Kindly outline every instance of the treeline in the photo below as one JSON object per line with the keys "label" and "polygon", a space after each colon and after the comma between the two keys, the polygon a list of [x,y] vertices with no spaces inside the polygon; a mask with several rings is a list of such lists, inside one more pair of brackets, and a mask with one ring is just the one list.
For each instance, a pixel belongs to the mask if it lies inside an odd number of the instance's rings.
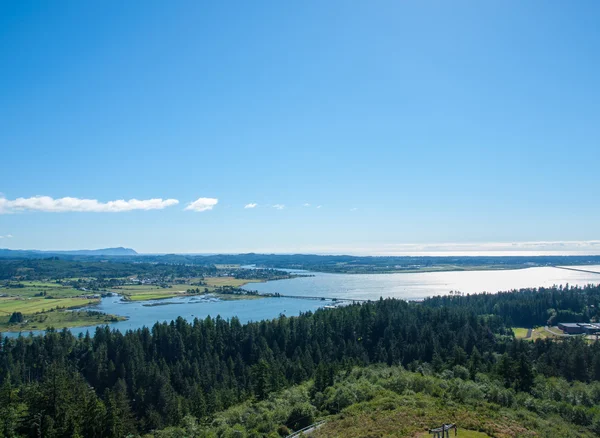
{"label": "treeline", "polygon": [[261,267],[299,269],[327,272],[344,272],[359,273],[384,272],[411,269],[429,268],[439,266],[451,267],[455,269],[488,266],[492,269],[506,269],[523,268],[535,266],[578,265],[600,264],[600,256],[449,256],[363,256],[341,255],[287,254],[263,254],[250,253],[246,254],[223,254],[203,256],[170,255],[165,257],[173,259],[178,257],[185,258],[186,263],[255,265]]}
{"label": "treeline", "polygon": [[179,424],[188,413],[201,419],[248,398],[264,399],[270,392],[310,379],[318,368],[368,363],[381,361],[408,364],[414,361],[431,361],[436,354],[443,361],[466,357],[475,348],[488,355],[496,350],[498,341],[493,333],[503,333],[503,327],[493,318],[477,318],[460,309],[430,309],[395,300],[385,300],[376,303],[352,306],[295,317],[242,325],[236,318],[226,321],[220,318],[196,320],[191,324],[180,318],[176,321],[125,333],[98,327],[94,336],[74,337],[67,331],[40,336],[5,339],[0,354],[0,381],[5,388],[0,404],[13,412],[6,418],[15,418],[12,428],[19,434],[46,437],[71,435],[76,432],[84,436],[124,436],[127,432],[146,431]]}
{"label": "treeline", "polygon": [[293,278],[292,275],[285,271],[273,269],[239,269],[234,271],[234,277],[237,279],[249,279],[268,280],[272,280]]}
{"label": "treeline", "polygon": [[114,261],[73,261],[55,257],[43,259],[0,259],[0,280],[41,280],[46,279],[85,278],[91,277],[100,281],[106,279],[133,276],[159,278],[185,278],[194,277],[213,276],[218,274],[218,270],[213,266],[165,264],[157,263],[126,263]]}
{"label": "treeline", "polygon": [[460,364],[438,373],[425,363],[412,370],[397,366],[377,365],[338,370],[328,385],[319,387],[317,379],[273,394],[263,401],[249,401],[217,414],[208,422],[200,423],[191,416],[185,417],[182,425],[153,432],[147,437],[160,438],[203,438],[226,437],[256,438],[260,437],[279,438],[325,417],[329,421],[310,436],[327,437],[399,436],[406,437],[421,436],[424,430],[445,422],[458,422],[461,436],[471,430],[485,432],[488,436],[551,437],[594,437],[600,433],[600,382],[586,383],[574,382],[537,375],[530,390],[525,392],[506,387],[495,371],[472,373]]}
{"label": "treeline", "polygon": [[435,307],[389,299],[376,302],[308,313],[300,316],[242,325],[235,317],[229,321],[209,318],[189,323],[182,319],[124,333],[99,327],[93,336],[74,337],[67,331],[4,340],[0,353],[0,403],[5,435],[113,437],[178,425],[188,414],[202,420],[223,409],[248,399],[264,399],[272,392],[314,377],[316,386],[322,390],[330,384],[337,369],[380,362],[414,368],[426,362],[437,371],[462,366],[470,373],[495,372],[507,388],[528,391],[536,373],[586,381],[600,379],[600,347],[580,341],[554,343],[550,341],[532,343],[516,341],[499,315],[479,315],[467,307]]}
{"label": "treeline", "polygon": [[600,255],[578,256],[362,256],[340,255],[290,254],[258,254],[254,253],[240,254],[193,255],[181,254],[149,255],[94,255],[0,250],[0,260],[36,260],[55,259],[83,263],[96,263],[100,261],[128,264],[136,263],[170,265],[195,265],[209,267],[215,265],[255,265],[259,267],[281,269],[302,269],[314,271],[364,273],[400,271],[437,267],[444,267],[448,269],[466,269],[488,267],[492,269],[512,269],[539,266],[600,265]]}
{"label": "treeline", "polygon": [[501,317],[508,325],[520,327],[531,327],[539,325],[555,325],[559,322],[586,322],[600,317],[600,285],[594,285],[570,287],[568,285],[548,288],[530,288],[507,292],[441,296],[425,299],[422,305],[433,308],[461,308],[478,315],[493,314]]}

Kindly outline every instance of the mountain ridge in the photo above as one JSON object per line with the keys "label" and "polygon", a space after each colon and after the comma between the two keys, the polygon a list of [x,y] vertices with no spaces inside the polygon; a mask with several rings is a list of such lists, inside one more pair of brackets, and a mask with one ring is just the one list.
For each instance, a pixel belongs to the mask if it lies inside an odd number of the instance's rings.
{"label": "mountain ridge", "polygon": [[73,255],[96,256],[127,256],[138,255],[139,253],[132,248],[118,247],[111,248],[92,249],[74,250],[18,250],[4,249],[0,248],[0,257],[29,257],[60,255]]}

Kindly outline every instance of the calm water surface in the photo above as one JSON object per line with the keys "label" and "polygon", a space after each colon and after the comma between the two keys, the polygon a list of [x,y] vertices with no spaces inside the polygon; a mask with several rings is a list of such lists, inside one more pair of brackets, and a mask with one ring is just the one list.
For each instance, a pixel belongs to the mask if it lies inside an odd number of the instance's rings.
{"label": "calm water surface", "polygon": [[[198,318],[202,319],[209,316],[215,317],[220,314],[222,318],[228,319],[237,316],[242,323],[276,318],[281,314],[294,317],[302,312],[312,311],[332,302],[286,298],[276,298],[266,299],[221,301],[214,299],[203,299],[199,297],[185,297],[161,300],[131,302],[122,300],[120,296],[104,297],[99,304],[88,309],[129,317],[128,320],[109,324],[110,328],[124,331],[142,328],[143,326],[150,327],[156,322],[171,321],[180,316],[189,321]],[[75,335],[89,331],[93,333],[94,327],[81,327],[69,329]],[[2,335],[13,337],[19,333],[3,333]],[[42,333],[38,331],[34,334]]]}
{"label": "calm water surface", "polygon": [[437,295],[447,294],[451,291],[459,291],[465,293],[494,292],[531,287],[549,287],[553,285],[585,285],[591,283],[600,283],[600,266],[588,266],[579,268],[598,272],[597,274],[547,267],[512,270],[482,271],[467,271],[420,273],[376,274],[338,274],[314,273],[314,277],[305,277],[261,283],[250,284],[245,287],[249,290],[256,290],[262,293],[277,293],[292,295],[299,295],[376,300],[382,297],[391,297],[412,300]]}
{"label": "calm water surface", "polygon": [[[450,272],[405,274],[339,274],[311,273],[315,276],[250,284],[245,288],[263,293],[279,293],[289,295],[377,300],[381,297],[392,297],[412,300],[457,291],[465,293],[494,292],[529,287],[549,287],[553,285],[583,285],[600,282],[600,266],[587,266],[580,268],[599,273],[589,273],[553,268],[533,268],[518,270]],[[124,302],[117,296],[102,298],[101,303],[91,309],[113,314],[127,316],[128,320],[110,324],[111,328],[124,331],[153,325],[157,321],[171,321],[180,316],[190,321],[194,319],[220,315],[226,319],[236,316],[243,322],[275,318],[282,314],[292,316],[308,311],[312,311],[332,302],[286,298],[272,298],[249,300],[220,301],[196,296],[146,302]],[[84,333],[89,330],[93,332],[92,327],[70,329],[73,334]],[[6,334],[13,337],[17,334]]]}

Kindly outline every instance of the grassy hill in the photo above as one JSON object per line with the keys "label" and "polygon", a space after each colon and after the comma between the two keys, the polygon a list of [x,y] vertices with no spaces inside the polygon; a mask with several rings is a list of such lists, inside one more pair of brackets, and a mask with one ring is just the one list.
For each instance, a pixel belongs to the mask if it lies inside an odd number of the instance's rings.
{"label": "grassy hill", "polygon": [[325,424],[311,433],[312,437],[343,437],[347,438],[384,437],[429,437],[427,430],[445,423],[456,423],[459,429],[458,436],[465,438],[547,437],[568,438],[597,436],[600,420],[600,411],[597,407],[600,385],[594,384],[569,383],[561,379],[538,377],[530,394],[515,392],[490,375],[480,373],[472,380],[463,366],[437,374],[426,365],[412,372],[397,366],[375,365],[338,372],[333,384],[318,392],[313,381],[273,394],[263,401],[249,401],[216,414],[209,423],[199,424],[191,417],[187,417],[187,426],[180,428],[170,428],[147,435],[155,438],[189,437],[283,437],[294,431],[320,420],[326,420]]}

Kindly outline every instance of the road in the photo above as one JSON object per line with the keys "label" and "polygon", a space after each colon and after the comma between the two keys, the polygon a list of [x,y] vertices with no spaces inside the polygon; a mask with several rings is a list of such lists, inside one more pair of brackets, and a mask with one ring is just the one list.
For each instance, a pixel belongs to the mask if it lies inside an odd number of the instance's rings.
{"label": "road", "polygon": [[596,274],[600,275],[600,272],[596,271],[588,270],[577,268],[568,267],[560,266],[553,266],[556,268],[561,269],[574,271],[588,273]]}
{"label": "road", "polygon": [[568,334],[555,332],[551,330],[550,329],[548,326],[545,326],[544,329],[548,332],[555,336],[567,337],[571,336],[573,336]]}

